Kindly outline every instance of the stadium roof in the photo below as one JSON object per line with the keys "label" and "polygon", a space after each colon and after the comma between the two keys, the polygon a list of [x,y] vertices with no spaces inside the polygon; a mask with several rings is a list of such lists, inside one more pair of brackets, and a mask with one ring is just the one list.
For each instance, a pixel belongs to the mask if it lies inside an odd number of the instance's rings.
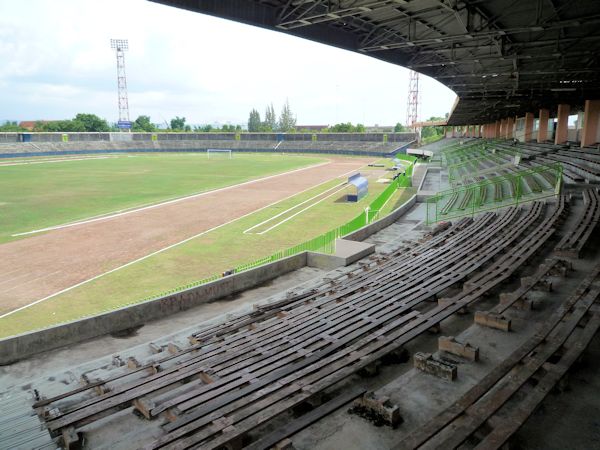
{"label": "stadium roof", "polygon": [[413,69],[436,79],[455,91],[459,98],[448,121],[449,125],[488,123],[501,118],[533,112],[542,107],[554,110],[559,102],[569,103],[574,111],[581,108],[585,99],[600,98],[600,0],[278,0],[150,0],[156,2],[279,31],[357,52]]}

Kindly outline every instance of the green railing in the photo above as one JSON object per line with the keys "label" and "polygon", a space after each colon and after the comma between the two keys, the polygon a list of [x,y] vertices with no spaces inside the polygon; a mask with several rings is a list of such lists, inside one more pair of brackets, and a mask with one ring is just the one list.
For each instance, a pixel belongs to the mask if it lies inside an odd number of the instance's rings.
{"label": "green railing", "polygon": [[[335,240],[353,232],[378,219],[381,210],[399,188],[404,188],[413,186],[411,180],[414,163],[418,158],[405,155],[397,155],[398,159],[410,161],[410,165],[406,168],[405,175],[400,175],[387,186],[368,206],[365,210],[348,222],[336,228],[300,244],[248,263],[242,264],[226,272],[228,274],[239,273],[307,251],[312,251],[331,254],[335,253]],[[213,275],[213,276],[187,284],[160,294],[143,299],[142,301],[150,300],[170,295],[220,279],[224,275]]]}
{"label": "green railing", "polygon": [[481,212],[532,201],[547,197],[559,195],[562,183],[562,164],[557,163],[544,165],[515,172],[511,174],[491,178],[439,192],[434,196],[427,199],[426,204],[427,208],[426,223],[429,224],[475,214]]}

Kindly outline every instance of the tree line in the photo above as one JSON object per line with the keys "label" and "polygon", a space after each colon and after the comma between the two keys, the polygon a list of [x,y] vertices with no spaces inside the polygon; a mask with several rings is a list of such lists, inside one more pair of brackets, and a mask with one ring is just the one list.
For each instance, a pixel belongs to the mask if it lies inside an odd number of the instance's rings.
{"label": "tree line", "polygon": [[280,113],[279,119],[277,119],[274,108],[272,103],[265,108],[264,121],[261,119],[260,114],[255,108],[250,111],[248,122],[248,132],[273,132],[278,131],[285,132],[289,132],[295,129],[296,125],[296,117],[292,112],[287,98]]}
{"label": "tree line", "polygon": [[[267,106],[262,120],[259,112],[254,108],[250,113],[247,131],[252,132],[331,132],[347,133],[366,133],[366,127],[358,122],[355,126],[352,122],[339,123],[319,130],[296,129],[296,118],[292,111],[287,99],[278,119],[272,103]],[[33,131],[38,132],[115,132],[120,131],[116,124],[111,124],[94,114],[79,113],[72,119],[52,121],[39,121],[33,126]],[[173,132],[239,132],[244,131],[240,125],[230,125],[226,124],[219,127],[208,124],[193,126],[187,123],[185,117],[176,116],[169,121],[164,123],[165,128],[160,127],[147,115],[140,115],[132,123],[131,131],[136,132],[156,132],[160,131]],[[8,121],[0,125],[0,132],[25,132],[30,130],[19,126],[18,122]],[[423,137],[427,137],[431,134],[442,134],[441,126],[434,129],[423,128]],[[394,132],[411,131],[398,122],[394,128]],[[430,120],[436,120],[441,118],[432,118]]]}
{"label": "tree line", "polygon": [[[79,113],[72,119],[49,121],[39,121],[35,123],[32,130],[22,127],[15,121],[7,121],[0,125],[0,132],[25,132],[29,131],[40,132],[116,132],[121,131],[116,124],[109,124],[106,120],[101,118],[94,114]],[[242,131],[241,125],[230,125],[226,124],[221,127],[216,127],[212,125],[202,125],[192,126],[186,123],[186,118],[177,116],[165,124],[167,128],[161,128],[156,124],[152,122],[150,116],[144,115],[140,115],[132,123],[131,130],[134,132],[156,132],[160,131],[167,132],[235,132]]]}

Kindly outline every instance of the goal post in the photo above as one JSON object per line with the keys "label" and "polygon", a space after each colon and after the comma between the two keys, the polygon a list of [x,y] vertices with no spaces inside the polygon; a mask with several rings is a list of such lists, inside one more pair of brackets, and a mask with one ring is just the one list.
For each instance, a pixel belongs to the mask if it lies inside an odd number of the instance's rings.
{"label": "goal post", "polygon": [[210,148],[206,150],[208,160],[209,158],[210,160],[212,154],[213,156],[218,155],[227,155],[228,159],[232,159],[232,150],[230,149],[210,149]]}

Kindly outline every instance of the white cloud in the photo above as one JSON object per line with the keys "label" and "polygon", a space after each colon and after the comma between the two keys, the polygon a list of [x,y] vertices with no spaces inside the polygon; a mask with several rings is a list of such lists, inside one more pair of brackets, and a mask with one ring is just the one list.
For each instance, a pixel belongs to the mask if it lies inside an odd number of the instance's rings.
{"label": "white cloud", "polygon": [[[244,123],[253,106],[263,113],[265,106],[273,101],[277,113],[287,97],[300,123],[331,124],[342,121],[387,124],[405,120],[408,77],[406,69],[360,55],[278,33],[168,7],[143,0],[108,0],[101,2],[69,0],[15,2],[0,0],[0,117],[8,119],[67,118],[78,112],[93,112],[113,121],[117,117],[115,56],[109,45],[109,38],[128,38],[131,46],[126,59],[131,115],[148,114],[156,123],[182,114],[192,123],[225,122]],[[450,111],[454,98],[453,93],[435,81],[424,77],[422,81],[422,118]]]}

